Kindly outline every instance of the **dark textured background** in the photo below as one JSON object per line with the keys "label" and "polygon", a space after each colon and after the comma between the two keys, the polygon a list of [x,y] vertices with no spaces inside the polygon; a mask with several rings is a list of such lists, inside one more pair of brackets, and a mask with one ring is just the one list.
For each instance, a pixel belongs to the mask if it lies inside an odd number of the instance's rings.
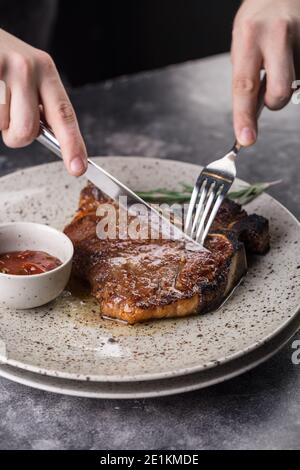
{"label": "dark textured background", "polygon": [[203,57],[229,50],[230,46],[232,22],[241,0],[212,0],[208,1],[192,0],[88,0],[84,1],[52,0],[0,0],[0,23],[2,27],[34,45],[46,49],[51,52],[60,70],[72,85],[81,85],[88,82],[93,82],[125,74],[161,67],[165,65]]}

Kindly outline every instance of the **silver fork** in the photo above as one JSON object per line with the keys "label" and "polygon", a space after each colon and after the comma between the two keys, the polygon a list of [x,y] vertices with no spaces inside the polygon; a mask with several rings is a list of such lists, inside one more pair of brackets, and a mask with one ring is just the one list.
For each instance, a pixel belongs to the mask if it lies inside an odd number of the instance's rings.
{"label": "silver fork", "polygon": [[[206,237],[222,202],[231,187],[236,176],[236,168],[235,161],[238,154],[242,147],[236,140],[233,147],[224,157],[213,162],[208,165],[203,169],[198,177],[195,185],[192,194],[187,213],[185,224],[185,233],[198,242],[203,245]],[[264,73],[261,82],[257,102],[257,118],[260,115],[264,106],[264,96],[266,88],[266,76]]]}

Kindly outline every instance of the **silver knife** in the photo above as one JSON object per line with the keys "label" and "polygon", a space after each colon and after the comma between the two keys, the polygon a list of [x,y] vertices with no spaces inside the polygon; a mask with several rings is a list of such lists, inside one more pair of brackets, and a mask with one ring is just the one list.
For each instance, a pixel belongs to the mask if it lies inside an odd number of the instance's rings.
{"label": "silver knife", "polygon": [[[157,210],[150,205],[104,169],[99,166],[92,160],[88,157],[88,167],[84,176],[110,198],[118,202],[118,204],[122,206],[122,197],[120,196],[126,197],[126,206],[123,207],[129,211],[131,207],[137,204],[141,204],[147,208],[161,224],[161,230],[166,230],[168,234],[172,233],[174,239],[185,240],[187,249],[195,251],[204,250],[203,246],[196,242],[175,225],[173,224]],[[40,133],[36,140],[47,148],[62,159],[62,155],[59,143],[51,129],[42,121],[40,121]]]}

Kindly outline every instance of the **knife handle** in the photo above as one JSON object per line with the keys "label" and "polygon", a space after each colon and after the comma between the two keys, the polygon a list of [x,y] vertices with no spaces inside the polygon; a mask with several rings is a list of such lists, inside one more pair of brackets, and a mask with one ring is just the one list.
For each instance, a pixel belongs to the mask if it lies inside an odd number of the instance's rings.
{"label": "knife handle", "polygon": [[36,140],[47,148],[56,155],[61,158],[63,158],[62,156],[61,149],[59,143],[51,129],[42,121],[40,119],[40,131],[39,135],[36,139]]}

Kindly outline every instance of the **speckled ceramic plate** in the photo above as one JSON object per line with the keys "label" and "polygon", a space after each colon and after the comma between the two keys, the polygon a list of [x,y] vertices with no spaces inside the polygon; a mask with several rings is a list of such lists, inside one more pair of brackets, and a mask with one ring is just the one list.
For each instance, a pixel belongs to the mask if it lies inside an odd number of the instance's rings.
{"label": "speckled ceramic plate", "polygon": [[113,399],[131,399],[157,397],[183,393],[207,387],[224,381],[246,372],[265,361],[282,348],[289,340],[300,326],[300,315],[293,318],[286,327],[277,334],[268,342],[242,356],[215,367],[209,368],[205,370],[187,375],[164,379],[150,381],[130,382],[96,382],[65,379],[53,377],[35,373],[7,365],[0,365],[0,375],[15,382],[49,392],[81,397]]}
{"label": "speckled ceramic plate", "polygon": [[[244,282],[226,304],[218,312],[184,319],[159,321],[133,326],[122,325],[101,319],[93,299],[66,291],[53,303],[41,308],[27,311],[16,311],[1,307],[0,298],[0,358],[5,364],[56,377],[78,380],[124,382],[163,379],[206,370],[237,359],[267,343],[286,327],[297,315],[300,297],[299,281],[300,235],[299,223],[289,212],[270,196],[264,195],[248,206],[248,210],[262,214],[270,220],[272,241],[272,249],[266,256],[253,259]],[[0,221],[23,220],[48,223],[60,230],[70,220],[76,208],[80,189],[85,183],[84,179],[73,179],[67,175],[60,162],[25,170],[0,179]],[[193,183],[200,167],[184,163],[140,158],[100,157],[98,162],[134,189],[139,190],[165,186],[176,188],[182,182]]]}

